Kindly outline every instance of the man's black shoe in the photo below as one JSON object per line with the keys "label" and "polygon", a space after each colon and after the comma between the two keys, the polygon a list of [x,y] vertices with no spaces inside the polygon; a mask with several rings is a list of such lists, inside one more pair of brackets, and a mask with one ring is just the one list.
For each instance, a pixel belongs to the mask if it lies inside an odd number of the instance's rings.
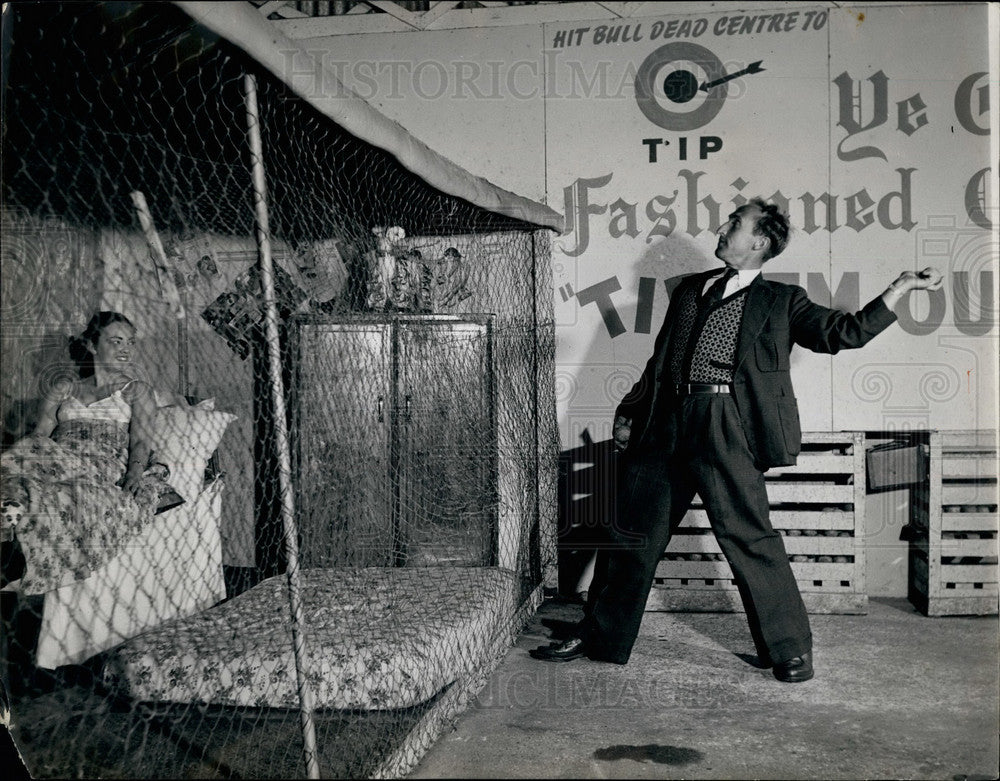
{"label": "man's black shoe", "polygon": [[567,662],[585,656],[586,650],[584,641],[577,637],[572,637],[564,641],[532,649],[529,653],[533,658],[545,661],[560,662]]}
{"label": "man's black shoe", "polygon": [[774,664],[773,671],[774,677],[781,681],[792,683],[808,681],[813,677],[814,673],[811,652],[806,652],[802,656],[796,657],[786,661]]}

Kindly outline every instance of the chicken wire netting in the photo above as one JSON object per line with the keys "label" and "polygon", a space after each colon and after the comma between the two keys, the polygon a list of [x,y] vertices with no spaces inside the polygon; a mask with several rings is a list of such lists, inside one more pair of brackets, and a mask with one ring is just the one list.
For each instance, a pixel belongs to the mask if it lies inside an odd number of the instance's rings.
{"label": "chicken wire netting", "polygon": [[[431,187],[386,152],[345,131],[244,53],[169,4],[15,3],[4,12],[2,365],[3,401],[3,680],[12,737],[33,777],[359,777],[404,775],[484,684],[538,599],[554,560],[555,473],[554,350],[548,233],[529,221],[487,210]],[[263,207],[270,230],[257,233]]]}

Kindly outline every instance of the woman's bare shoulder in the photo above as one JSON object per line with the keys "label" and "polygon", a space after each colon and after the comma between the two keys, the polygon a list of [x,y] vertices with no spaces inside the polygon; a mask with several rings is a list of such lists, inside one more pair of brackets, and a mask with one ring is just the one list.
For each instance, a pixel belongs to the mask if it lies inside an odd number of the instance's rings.
{"label": "woman's bare shoulder", "polygon": [[55,380],[49,385],[42,397],[43,404],[52,405],[56,405],[61,403],[71,397],[79,395],[78,382],[66,377],[62,377]]}

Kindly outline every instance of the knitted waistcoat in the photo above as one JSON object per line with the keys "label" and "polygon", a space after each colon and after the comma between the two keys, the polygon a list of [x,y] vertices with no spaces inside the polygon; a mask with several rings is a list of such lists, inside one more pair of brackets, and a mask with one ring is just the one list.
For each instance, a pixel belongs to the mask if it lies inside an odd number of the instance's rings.
{"label": "knitted waistcoat", "polygon": [[669,347],[669,359],[670,381],[676,384],[695,383],[729,384],[733,378],[733,365],[739,332],[749,288],[745,288],[713,305],[705,306],[703,299],[693,287],[689,287],[675,304],[680,307]]}

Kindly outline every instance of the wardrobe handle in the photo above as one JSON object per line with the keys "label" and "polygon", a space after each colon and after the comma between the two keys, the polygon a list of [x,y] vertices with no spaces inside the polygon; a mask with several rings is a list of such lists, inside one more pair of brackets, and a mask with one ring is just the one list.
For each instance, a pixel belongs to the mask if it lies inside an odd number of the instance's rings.
{"label": "wardrobe handle", "polygon": [[411,405],[412,398],[410,394],[405,394],[405,418],[408,422],[412,419],[411,410],[412,403]]}
{"label": "wardrobe handle", "polygon": [[384,396],[379,396],[377,400],[377,414],[378,422],[384,422]]}

